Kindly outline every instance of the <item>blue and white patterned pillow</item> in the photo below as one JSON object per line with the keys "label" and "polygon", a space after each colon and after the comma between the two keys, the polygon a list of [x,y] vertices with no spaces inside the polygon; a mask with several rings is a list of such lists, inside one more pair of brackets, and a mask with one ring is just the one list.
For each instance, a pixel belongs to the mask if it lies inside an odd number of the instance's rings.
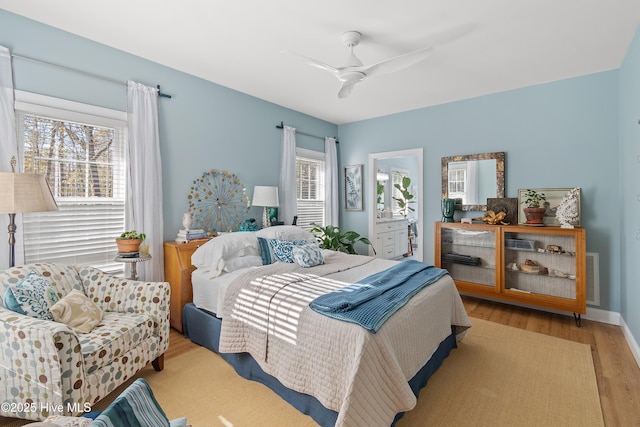
{"label": "blue and white patterned pillow", "polygon": [[303,267],[311,267],[323,264],[325,263],[322,253],[320,249],[317,244],[306,243],[308,244],[298,246],[294,246],[292,250],[292,255],[294,262]]}
{"label": "blue and white patterned pillow", "polygon": [[261,255],[263,261],[263,265],[267,265],[279,261],[289,263],[293,263],[292,251],[294,246],[304,245],[308,243],[306,240],[291,240],[269,239],[258,237]]}
{"label": "blue and white patterned pillow", "polygon": [[50,308],[60,299],[48,280],[34,271],[32,271],[20,282],[14,285],[10,285],[5,294],[3,300],[3,305],[7,308],[19,313],[44,320],[53,320]]}
{"label": "blue and white patterned pillow", "polygon": [[170,422],[165,413],[157,401],[147,381],[142,378],[138,378],[99,415],[90,425],[90,427],[126,426],[133,427],[170,427]]}

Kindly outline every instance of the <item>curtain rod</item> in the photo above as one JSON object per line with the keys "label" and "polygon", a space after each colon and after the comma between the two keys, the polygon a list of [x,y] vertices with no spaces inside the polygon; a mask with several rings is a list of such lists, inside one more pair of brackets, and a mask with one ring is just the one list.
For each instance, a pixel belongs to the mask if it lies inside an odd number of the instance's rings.
{"label": "curtain rod", "polygon": [[[299,134],[307,136],[324,140],[324,137],[319,136],[306,133],[297,131],[296,129],[296,133]],[[285,128],[284,127],[284,125],[282,121],[281,121],[279,125],[276,125],[276,128],[281,129]],[[339,143],[338,139],[334,137],[334,138],[336,141],[336,143]]]}
{"label": "curtain rod", "polygon": [[[62,65],[49,62],[13,53],[10,53],[12,57],[20,59],[56,67],[62,69],[94,78],[123,86],[126,86],[126,82],[124,82],[95,74],[73,68]],[[160,85],[157,85],[158,92],[158,96],[171,99],[173,96],[160,92]]]}

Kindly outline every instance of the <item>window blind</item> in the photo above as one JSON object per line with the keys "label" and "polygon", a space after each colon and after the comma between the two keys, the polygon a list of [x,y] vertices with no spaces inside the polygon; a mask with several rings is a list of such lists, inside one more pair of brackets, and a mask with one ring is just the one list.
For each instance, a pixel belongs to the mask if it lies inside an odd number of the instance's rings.
{"label": "window blind", "polygon": [[29,94],[27,102],[16,100],[21,109],[16,115],[19,132],[19,142],[25,172],[44,173],[59,207],[59,211],[23,214],[23,224],[25,259],[27,263],[48,261],[69,264],[90,265],[105,271],[115,273],[123,271],[123,264],[113,261],[118,252],[114,239],[124,231],[126,122],[113,117],[124,117],[112,111],[61,100],[59,106],[56,99]]}
{"label": "window blind", "polygon": [[297,214],[298,216],[297,225],[303,228],[310,230],[316,224],[324,227],[325,210],[324,201],[324,176],[325,168],[324,153],[298,148],[296,160],[296,175],[297,183],[296,187],[297,195]]}

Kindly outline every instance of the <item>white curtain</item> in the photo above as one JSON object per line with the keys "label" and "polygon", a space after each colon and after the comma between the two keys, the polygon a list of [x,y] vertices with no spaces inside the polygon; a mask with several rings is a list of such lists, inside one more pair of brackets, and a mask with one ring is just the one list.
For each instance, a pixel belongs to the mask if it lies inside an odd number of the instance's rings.
{"label": "white curtain", "polygon": [[325,225],[330,225],[339,226],[339,209],[338,182],[339,178],[337,156],[337,148],[336,139],[331,137],[326,137],[325,140]]}
{"label": "white curtain", "polygon": [[289,126],[284,126],[283,131],[283,137],[279,191],[279,218],[286,224],[292,224],[293,219],[297,214],[296,176],[296,129]]}
{"label": "white curtain", "polygon": [[164,281],[163,235],[162,169],[159,142],[158,109],[157,107],[158,89],[130,81],[127,84],[128,145],[129,151],[127,178],[127,201],[125,211],[125,230],[135,230],[146,234],[146,240],[152,260],[137,264],[140,280],[149,281]]}
{"label": "white curtain", "polygon": [[[18,155],[17,135],[15,126],[14,93],[11,58],[11,54],[8,48],[0,45],[0,171],[7,172],[11,171],[10,161],[13,156],[17,159],[16,172],[22,171],[22,163]],[[0,268],[9,268],[8,228],[9,218],[7,214],[0,214]],[[17,228],[15,236],[16,240],[15,248],[15,265],[22,265],[24,261],[22,215],[16,215],[15,221]]]}

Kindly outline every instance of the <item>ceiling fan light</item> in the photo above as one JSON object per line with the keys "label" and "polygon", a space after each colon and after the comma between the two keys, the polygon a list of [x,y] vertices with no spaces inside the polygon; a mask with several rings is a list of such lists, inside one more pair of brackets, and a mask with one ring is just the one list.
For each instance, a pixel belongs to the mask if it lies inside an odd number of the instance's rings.
{"label": "ceiling fan light", "polygon": [[342,71],[339,76],[339,80],[342,82],[348,83],[352,83],[352,84],[363,80],[366,76],[367,75],[363,73],[358,71]]}

